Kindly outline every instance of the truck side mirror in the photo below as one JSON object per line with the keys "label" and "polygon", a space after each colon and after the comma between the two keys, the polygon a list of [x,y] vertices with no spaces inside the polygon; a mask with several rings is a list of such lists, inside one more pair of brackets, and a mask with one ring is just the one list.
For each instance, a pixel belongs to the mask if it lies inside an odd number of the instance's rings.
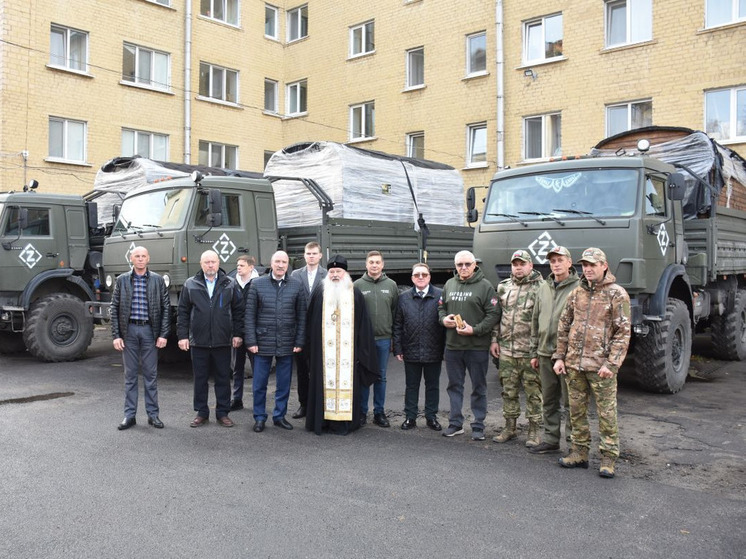
{"label": "truck side mirror", "polygon": [[86,206],[88,222],[88,228],[94,229],[98,227],[98,219],[97,202],[86,202]]}
{"label": "truck side mirror", "polygon": [[114,204],[112,208],[112,213],[113,223],[116,224],[122,208],[121,204]]}
{"label": "truck side mirror", "polygon": [[667,184],[669,198],[674,201],[678,201],[683,200],[685,196],[686,186],[684,177],[682,173],[673,173],[668,177]]}
{"label": "truck side mirror", "polygon": [[28,228],[28,209],[19,207],[18,220],[18,227],[19,235],[22,230]]}
{"label": "truck side mirror", "polygon": [[206,217],[207,225],[210,227],[218,227],[222,225],[222,192],[218,189],[208,189],[208,207],[209,211]]}
{"label": "truck side mirror", "polygon": [[466,197],[467,214],[466,217],[468,223],[475,223],[478,219],[478,211],[476,208],[476,193],[474,187],[467,188]]}

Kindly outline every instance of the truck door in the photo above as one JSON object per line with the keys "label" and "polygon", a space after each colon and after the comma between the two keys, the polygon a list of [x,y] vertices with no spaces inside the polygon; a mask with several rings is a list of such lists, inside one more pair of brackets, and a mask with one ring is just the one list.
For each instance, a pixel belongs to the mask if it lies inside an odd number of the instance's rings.
{"label": "truck door", "polygon": [[235,269],[236,260],[239,254],[246,251],[248,244],[246,229],[244,224],[246,219],[242,211],[241,197],[245,194],[237,192],[228,192],[222,190],[222,225],[210,229],[207,223],[208,205],[208,196],[200,193],[195,204],[195,210],[192,220],[192,230],[187,241],[188,247],[189,272],[191,276],[199,270],[199,258],[204,251],[212,249],[218,254],[221,268],[227,273]]}
{"label": "truck door", "polygon": [[[671,219],[670,209],[665,196],[665,178],[660,176],[647,175],[645,179],[643,203],[643,224],[645,228],[643,232],[643,253],[646,263],[647,277],[659,277],[669,262],[672,262],[675,256],[673,247],[674,239],[673,223]],[[654,286],[647,286],[654,289]]]}

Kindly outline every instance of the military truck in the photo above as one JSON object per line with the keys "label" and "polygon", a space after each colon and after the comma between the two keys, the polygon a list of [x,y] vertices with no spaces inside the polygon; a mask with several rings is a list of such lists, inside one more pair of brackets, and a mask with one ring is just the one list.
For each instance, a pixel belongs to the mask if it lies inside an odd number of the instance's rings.
{"label": "military truck", "polygon": [[[576,258],[588,246],[598,246],[606,252],[611,272],[630,295],[633,336],[630,355],[636,380],[646,390],[672,394],[682,389],[688,376],[693,332],[709,329],[714,353],[721,359],[742,360],[746,355],[746,162],[733,151],[714,142],[704,133],[682,128],[651,127],[614,136],[599,143],[589,156],[577,157],[497,172],[489,187],[481,219],[474,231],[474,253],[481,259],[486,276],[495,282],[510,275],[510,256],[515,249],[526,249],[533,255],[535,267],[548,275],[547,252],[557,245],[567,246]],[[478,221],[475,190],[467,191],[468,221]]]}

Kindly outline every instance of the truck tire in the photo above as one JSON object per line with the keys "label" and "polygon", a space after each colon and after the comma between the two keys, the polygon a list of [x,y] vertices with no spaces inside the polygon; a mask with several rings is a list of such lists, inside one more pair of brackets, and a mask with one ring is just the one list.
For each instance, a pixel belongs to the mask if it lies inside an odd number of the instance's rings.
{"label": "truck tire", "polygon": [[23,334],[19,332],[2,332],[0,335],[0,354],[13,354],[25,352],[26,348],[23,338]]}
{"label": "truck tire", "polygon": [[674,394],[682,389],[687,378],[691,355],[692,339],[692,329],[688,309],[685,303],[677,299],[668,298],[665,315],[662,321],[650,323],[650,329],[647,336],[637,338],[634,355],[636,373],[635,377],[643,389],[653,392]]}
{"label": "truck tire", "polygon": [[739,361],[746,359],[746,290],[738,290],[736,293],[734,307],[731,312],[723,316],[716,316],[711,318],[711,341],[714,354],[717,359]]}
{"label": "truck tire", "polygon": [[72,361],[80,358],[90,345],[93,335],[93,321],[86,309],[84,302],[72,295],[61,293],[46,296],[33,303],[29,314],[24,336],[26,346],[31,354],[38,359],[48,362]]}

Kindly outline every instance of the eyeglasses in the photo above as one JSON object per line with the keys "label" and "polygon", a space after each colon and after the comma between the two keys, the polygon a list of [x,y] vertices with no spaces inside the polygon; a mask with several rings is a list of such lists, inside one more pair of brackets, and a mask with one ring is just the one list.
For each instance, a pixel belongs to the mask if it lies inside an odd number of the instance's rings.
{"label": "eyeglasses", "polygon": [[464,263],[463,262],[461,263],[456,263],[456,266],[459,268],[468,268],[474,265],[476,263],[472,262],[468,262]]}
{"label": "eyeglasses", "polygon": [[412,277],[419,278],[424,278],[429,276],[431,274],[427,273],[414,273],[413,272]]}

